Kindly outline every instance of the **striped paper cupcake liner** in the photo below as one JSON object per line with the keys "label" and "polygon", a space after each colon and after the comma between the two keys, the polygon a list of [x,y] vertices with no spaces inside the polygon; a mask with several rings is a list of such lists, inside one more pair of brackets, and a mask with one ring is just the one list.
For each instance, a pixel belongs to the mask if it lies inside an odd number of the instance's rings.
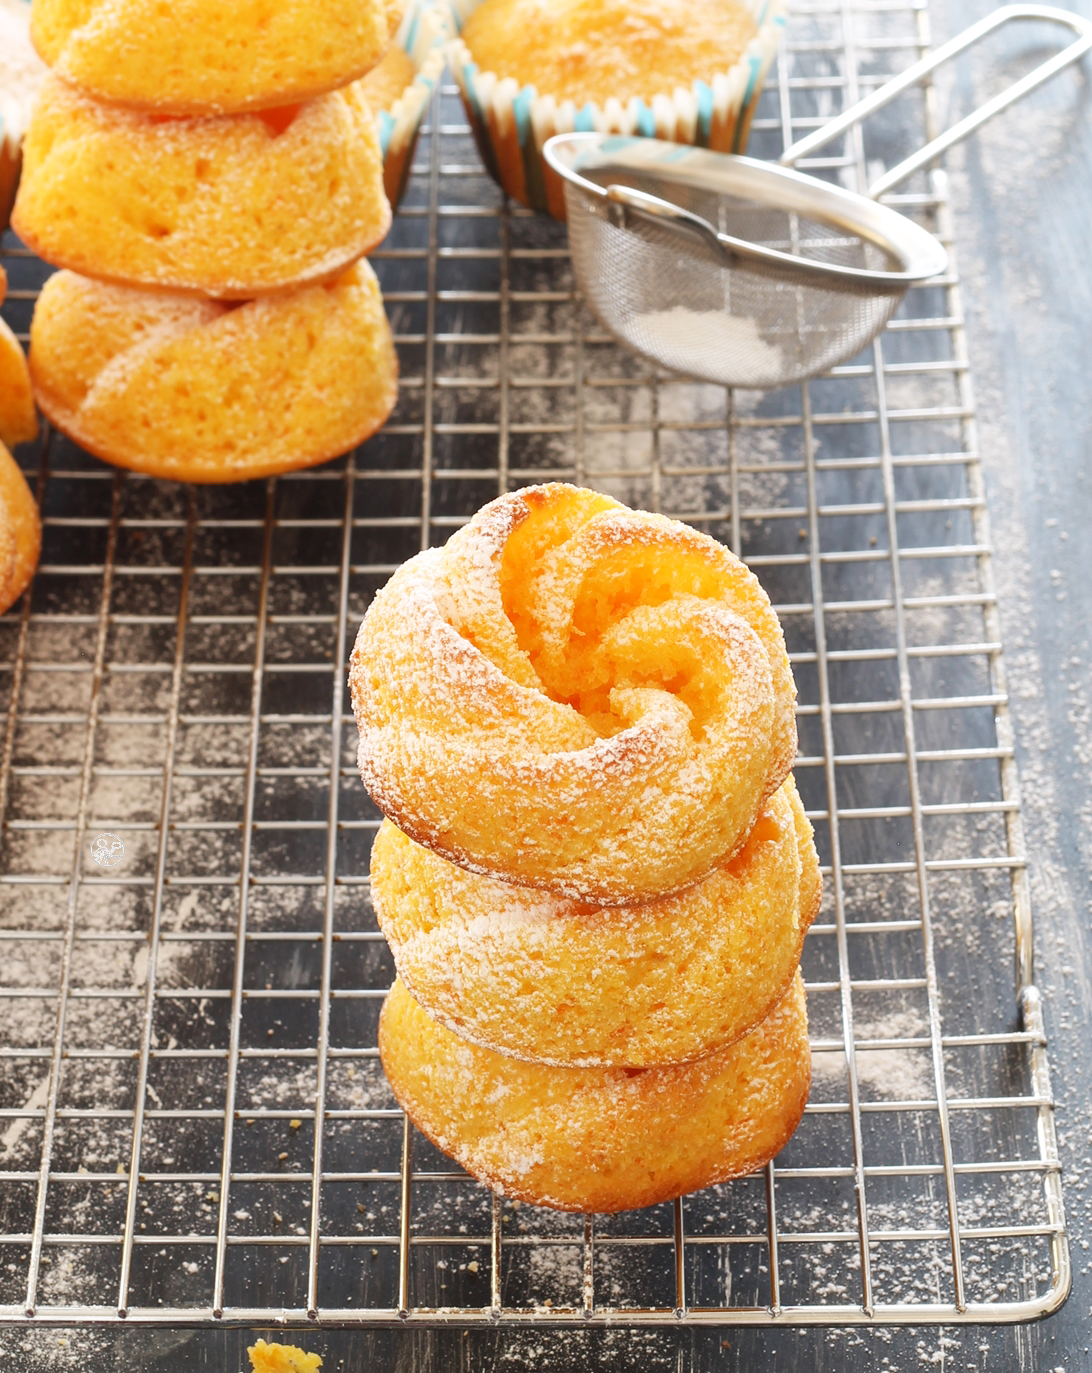
{"label": "striped paper cupcake liner", "polygon": [[[784,0],[750,0],[758,31],[743,54],[729,70],[694,82],[689,90],[678,88],[671,94],[657,94],[650,99],[611,97],[601,105],[591,101],[580,107],[570,100],[560,101],[550,95],[540,95],[533,85],[520,86],[516,80],[480,70],[463,40],[456,36],[448,45],[448,60],[457,81],[478,148],[489,172],[509,195],[533,209],[565,219],[565,203],[561,180],[546,164],[540,153],[546,141],[557,133],[593,131],[652,137],[729,152],[744,151],[756,105],[784,27]],[[452,0],[456,23],[461,26],[482,0]]]}
{"label": "striped paper cupcake liner", "polygon": [[416,69],[414,80],[388,109],[378,111],[379,138],[384,161],[384,188],[393,211],[397,207],[405,191],[422,122],[432,96],[440,80],[446,60],[445,48],[455,34],[455,20],[447,0],[413,0],[407,8],[394,40],[411,57]]}

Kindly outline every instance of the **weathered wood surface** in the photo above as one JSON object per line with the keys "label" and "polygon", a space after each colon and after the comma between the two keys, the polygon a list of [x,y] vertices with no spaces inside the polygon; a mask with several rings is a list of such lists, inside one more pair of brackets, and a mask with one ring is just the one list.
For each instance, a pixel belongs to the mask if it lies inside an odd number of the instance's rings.
{"label": "weathered wood surface", "polygon": [[[324,1332],[305,1341],[323,1352],[325,1370],[399,1369],[401,1373],[447,1370],[690,1369],[827,1371],[941,1369],[1089,1373],[1092,1365],[1092,805],[1092,479],[1092,62],[1080,74],[1067,74],[948,157],[984,466],[1018,749],[1037,929],[1037,980],[1044,990],[1074,1268],[1073,1295],[1059,1314],[1034,1326],[963,1330],[623,1332]],[[13,1369],[67,1366],[74,1353],[86,1368],[155,1370],[240,1369],[252,1336],[237,1332],[8,1332],[0,1344]],[[941,108],[954,119],[1027,65],[1027,30],[1009,34],[941,82]],[[933,23],[938,41],[992,8],[981,0],[933,0]]]}

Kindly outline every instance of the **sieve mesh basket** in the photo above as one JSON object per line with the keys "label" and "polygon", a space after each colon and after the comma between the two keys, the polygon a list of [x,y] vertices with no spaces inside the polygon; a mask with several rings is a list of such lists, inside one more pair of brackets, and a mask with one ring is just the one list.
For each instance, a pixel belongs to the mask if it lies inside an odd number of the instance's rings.
{"label": "sieve mesh basket", "polygon": [[[818,375],[855,357],[888,323],[909,286],[940,276],[947,269],[945,252],[920,226],[879,202],[880,197],[996,115],[1092,49],[1092,24],[1069,12],[1039,5],[1012,5],[995,11],[784,151],[778,165],[650,139],[591,133],[557,135],[546,144],[543,155],[564,184],[573,266],[580,288],[602,323],[621,342],[671,371],[727,386],[774,390]],[[1006,23],[1027,20],[1063,25],[1078,35],[1071,44],[880,177],[864,196],[789,169]]]}
{"label": "sieve mesh basket", "polygon": [[[888,322],[902,297],[865,291],[840,293],[801,282],[772,280],[750,269],[726,267],[722,257],[697,245],[682,257],[675,234],[661,230],[654,221],[634,218],[632,228],[612,222],[609,211],[569,186],[570,249],[582,277],[589,306],[621,341],[675,371],[718,384],[728,374],[736,386],[766,389],[801,380],[849,359]],[[873,245],[813,220],[791,219],[779,211],[737,206],[731,197],[719,197],[719,218],[736,230],[735,219],[745,218],[755,241],[774,247],[791,235],[821,252],[863,262],[881,254]]]}
{"label": "sieve mesh basket", "polygon": [[[793,172],[741,158],[698,152],[681,158],[677,146],[649,141],[573,135],[556,139],[550,149],[570,168],[565,183],[571,257],[581,288],[599,319],[620,341],[674,371],[714,383],[766,390],[793,383],[848,361],[888,323],[910,282],[943,272],[944,252],[926,232],[890,210]],[[675,206],[683,213],[669,219],[648,211],[646,197]],[[816,202],[810,213],[800,207],[810,195]],[[861,221],[858,206],[868,207],[867,223]],[[698,226],[714,226],[720,240]]]}

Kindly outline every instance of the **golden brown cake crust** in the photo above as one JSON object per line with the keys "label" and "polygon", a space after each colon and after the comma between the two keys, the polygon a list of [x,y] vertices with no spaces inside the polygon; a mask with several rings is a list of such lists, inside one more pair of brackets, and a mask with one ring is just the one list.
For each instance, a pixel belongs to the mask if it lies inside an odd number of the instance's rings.
{"label": "golden brown cake crust", "polygon": [[380,63],[361,79],[358,85],[367,104],[375,111],[388,110],[414,80],[416,69],[412,57],[396,44],[392,44]]}
{"label": "golden brown cake crust", "polygon": [[648,1206],[760,1168],[783,1147],[801,1119],[811,1080],[803,983],[798,973],[785,997],[761,1025],[734,1044],[689,1064],[640,1070],[620,1068],[560,1068],[522,1062],[467,1043],[430,1019],[399,982],[395,983],[380,1015],[379,1049],[391,1088],[412,1121],[431,1141],[494,1191],[535,1204],[569,1211],[608,1212]]}
{"label": "golden brown cake crust", "polygon": [[645,1066],[690,1061],[735,1040],[757,1025],[783,996],[798,966],[804,935],[814,916],[818,866],[809,825],[790,778],[770,801],[739,855],[678,895],[634,906],[600,908],[467,873],[411,841],[386,820],[371,851],[371,892],[379,924],[392,949],[401,981],[431,1016],[463,1038],[520,1059],[570,1066]]}
{"label": "golden brown cake crust", "polygon": [[11,447],[33,440],[38,435],[38,423],[34,404],[27,359],[19,342],[6,323],[0,318],[0,441]]}
{"label": "golden brown cake crust", "polygon": [[[0,495],[0,613],[6,611],[15,598],[7,596],[9,588],[13,583],[17,552],[17,547],[14,526],[5,501]],[[0,454],[7,451],[0,448]]]}
{"label": "golden brown cake crust", "polygon": [[[33,440],[38,435],[38,422],[34,404],[27,358],[19,341],[4,320],[0,319],[0,441],[10,447]],[[6,297],[6,276],[0,266],[0,303]]]}
{"label": "golden brown cake crust", "polygon": [[671,95],[678,86],[688,90],[695,80],[711,81],[714,75],[732,68],[758,30],[749,8],[737,0],[557,0],[485,0],[470,14],[461,35],[480,70],[535,87],[539,95],[574,101],[579,108],[589,100],[603,106],[609,98],[650,100],[657,94]]}
{"label": "golden brown cake crust", "polygon": [[12,223],[27,245],[48,261],[81,273],[123,283],[199,291],[217,297],[238,299],[334,276],[381,241],[390,226],[390,212],[383,189],[383,166],[374,117],[356,87],[271,113],[200,119],[170,119],[102,105],[53,75],[44,85],[25,140],[23,174]]}
{"label": "golden brown cake crust", "polygon": [[92,453],[118,465],[179,481],[225,482],[264,476],[320,463],[360,443],[384,422],[397,399],[397,358],[375,275],[362,261],[332,283],[271,296],[231,308],[219,302],[110,285],[61,271],[43,287],[32,324],[30,365],[38,404],[59,428]]}
{"label": "golden brown cake crust", "polygon": [[62,75],[103,101],[175,115],[228,113],[281,106],[336,90],[370,70],[385,50],[400,6],[374,0],[222,0],[116,0],[34,0],[30,34],[39,54]]}
{"label": "golden brown cake crust", "polygon": [[408,561],[376,597],[361,627],[351,662],[350,685],[360,735],[359,766],[371,797],[405,834],[456,864],[506,880],[604,904],[646,900],[679,890],[703,877],[744,842],[762,808],[788,774],[795,756],[794,686],[778,619],[755,577],[721,544],[673,520],[634,511],[593,492],[553,483],[524,489],[488,504],[445,546]]}
{"label": "golden brown cake crust", "polygon": [[796,787],[795,779],[791,777],[786,782],[792,807],[795,827],[802,860],[800,896],[801,922],[806,930],[810,927],[819,914],[822,902],[823,886],[819,861],[814,842],[814,832]]}
{"label": "golden brown cake crust", "polygon": [[41,548],[41,522],[37,505],[22,472],[5,446],[0,442],[0,554],[0,613],[6,611],[23,592],[30,581],[38,562]]}

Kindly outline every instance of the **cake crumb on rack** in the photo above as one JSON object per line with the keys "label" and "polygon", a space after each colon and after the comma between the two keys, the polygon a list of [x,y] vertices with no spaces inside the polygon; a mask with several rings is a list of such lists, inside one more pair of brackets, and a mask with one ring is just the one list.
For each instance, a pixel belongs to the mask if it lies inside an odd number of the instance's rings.
{"label": "cake crumb on rack", "polygon": [[323,1362],[318,1354],[305,1351],[295,1346],[288,1346],[277,1343],[266,1343],[263,1339],[259,1339],[254,1346],[248,1347],[247,1351],[253,1373],[316,1373]]}

